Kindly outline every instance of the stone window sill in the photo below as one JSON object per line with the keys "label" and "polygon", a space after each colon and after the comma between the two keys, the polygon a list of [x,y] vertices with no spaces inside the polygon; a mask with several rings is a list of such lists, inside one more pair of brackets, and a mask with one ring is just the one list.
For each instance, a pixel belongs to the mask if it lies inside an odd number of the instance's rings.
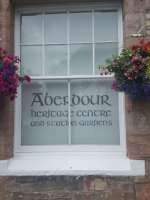
{"label": "stone window sill", "polygon": [[0,176],[25,176],[29,175],[34,176],[40,176],[47,175],[45,176],[54,175],[69,175],[76,176],[91,175],[126,176],[144,176],[145,174],[145,162],[142,160],[131,160],[127,158],[110,158],[102,157],[98,159],[93,157],[89,158],[79,158],[79,156],[75,157],[71,157],[57,156],[49,158],[45,156],[46,157],[40,156],[27,156],[21,157],[23,156],[19,157],[15,157],[9,160],[1,160],[0,163]]}

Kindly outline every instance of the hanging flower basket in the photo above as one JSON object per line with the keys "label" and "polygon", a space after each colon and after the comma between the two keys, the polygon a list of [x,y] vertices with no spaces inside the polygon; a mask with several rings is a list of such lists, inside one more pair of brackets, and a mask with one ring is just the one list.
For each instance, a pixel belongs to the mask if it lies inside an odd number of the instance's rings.
{"label": "hanging flower basket", "polygon": [[115,80],[113,81],[112,88],[117,91],[122,91],[128,94],[132,99],[143,100],[150,100],[150,42],[148,42],[143,39],[142,39],[139,44],[133,45],[129,48],[127,49],[123,49],[120,55],[112,58],[111,60],[107,60],[105,66],[101,67],[100,68],[100,74],[110,74],[114,73]]}
{"label": "hanging flower basket", "polygon": [[22,82],[25,81],[29,82],[30,81],[30,77],[26,75],[22,76],[19,73],[19,68],[20,60],[19,58],[15,56],[9,55],[7,53],[4,49],[0,48],[0,98],[5,97],[3,96],[7,96],[12,100],[14,100],[17,95],[17,89]]}

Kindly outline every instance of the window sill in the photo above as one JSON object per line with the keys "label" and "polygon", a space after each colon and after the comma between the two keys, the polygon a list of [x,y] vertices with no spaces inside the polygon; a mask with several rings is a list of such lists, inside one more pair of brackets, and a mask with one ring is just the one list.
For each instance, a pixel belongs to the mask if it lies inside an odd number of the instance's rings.
{"label": "window sill", "polygon": [[102,157],[98,159],[98,158],[91,156],[89,159],[89,155],[86,159],[86,157],[82,158],[78,156],[73,157],[55,156],[50,158],[41,156],[29,156],[21,157],[23,156],[19,157],[15,157],[9,160],[4,160],[0,161],[0,176],[24,176],[28,175],[33,176],[38,176],[61,175],[68,175],[77,176],[82,175],[80,176],[87,175],[95,175],[128,176],[144,176],[145,174],[145,162],[142,160],[131,160],[127,158],[114,158]]}

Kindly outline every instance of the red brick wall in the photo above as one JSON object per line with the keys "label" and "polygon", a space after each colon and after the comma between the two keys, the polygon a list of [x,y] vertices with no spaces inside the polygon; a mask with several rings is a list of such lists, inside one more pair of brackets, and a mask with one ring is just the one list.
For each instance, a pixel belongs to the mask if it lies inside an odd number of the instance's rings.
{"label": "red brick wall", "polygon": [[[146,163],[146,173],[145,177],[108,177],[96,176],[74,177],[63,176],[45,177],[0,177],[0,200],[75,200],[150,200],[150,102],[131,102],[127,97],[126,102],[126,116],[127,138],[127,142],[128,156],[133,159],[144,159]],[[150,40],[149,29],[150,0],[123,0],[123,13],[124,35],[124,46],[128,46],[137,39],[129,37],[130,35],[136,33],[143,26],[143,34]],[[11,158],[12,157],[13,147],[13,123],[14,119],[13,104],[7,99],[4,100],[0,100],[0,160]],[[0,45],[6,48],[11,52],[13,48],[13,12],[14,4],[9,0],[0,0],[0,39],[1,37]],[[33,2],[37,4],[38,0],[13,0],[14,3],[20,4]],[[61,2],[61,0],[57,0],[57,2]]]}
{"label": "red brick wall", "polygon": [[[6,159],[11,157],[12,156],[13,148],[13,104],[6,98],[0,98],[0,159]],[[11,52],[13,48],[13,21],[12,5],[11,5],[9,0],[1,0],[0,3],[0,46],[1,46]]]}
{"label": "red brick wall", "polygon": [[[145,159],[150,157],[150,111],[150,103],[148,102],[135,102],[137,101],[132,102],[128,99],[127,98],[126,105],[126,116],[127,138],[127,143],[128,155],[130,158],[137,159]],[[130,1],[128,0],[124,0],[123,7],[124,17],[123,15],[124,27],[124,43],[126,47],[140,38],[133,39],[135,38],[131,37],[130,36],[130,35],[136,33],[142,26],[143,28],[142,32],[148,40],[149,38],[150,40],[150,36],[148,32],[149,28],[150,27],[146,25],[147,20],[149,22],[147,18],[148,13],[150,13],[150,0],[134,0]]]}

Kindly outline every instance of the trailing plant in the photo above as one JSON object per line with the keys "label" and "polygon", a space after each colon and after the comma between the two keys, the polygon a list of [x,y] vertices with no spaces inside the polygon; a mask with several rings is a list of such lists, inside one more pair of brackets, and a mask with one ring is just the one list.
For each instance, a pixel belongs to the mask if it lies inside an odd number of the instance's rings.
{"label": "trailing plant", "polygon": [[21,83],[22,83],[25,81],[30,82],[30,77],[26,75],[23,75],[23,76],[19,74],[19,69],[20,59],[16,56],[10,55],[2,48],[0,48],[0,95],[4,96],[8,96],[11,100],[14,100],[17,95],[17,89]]}

